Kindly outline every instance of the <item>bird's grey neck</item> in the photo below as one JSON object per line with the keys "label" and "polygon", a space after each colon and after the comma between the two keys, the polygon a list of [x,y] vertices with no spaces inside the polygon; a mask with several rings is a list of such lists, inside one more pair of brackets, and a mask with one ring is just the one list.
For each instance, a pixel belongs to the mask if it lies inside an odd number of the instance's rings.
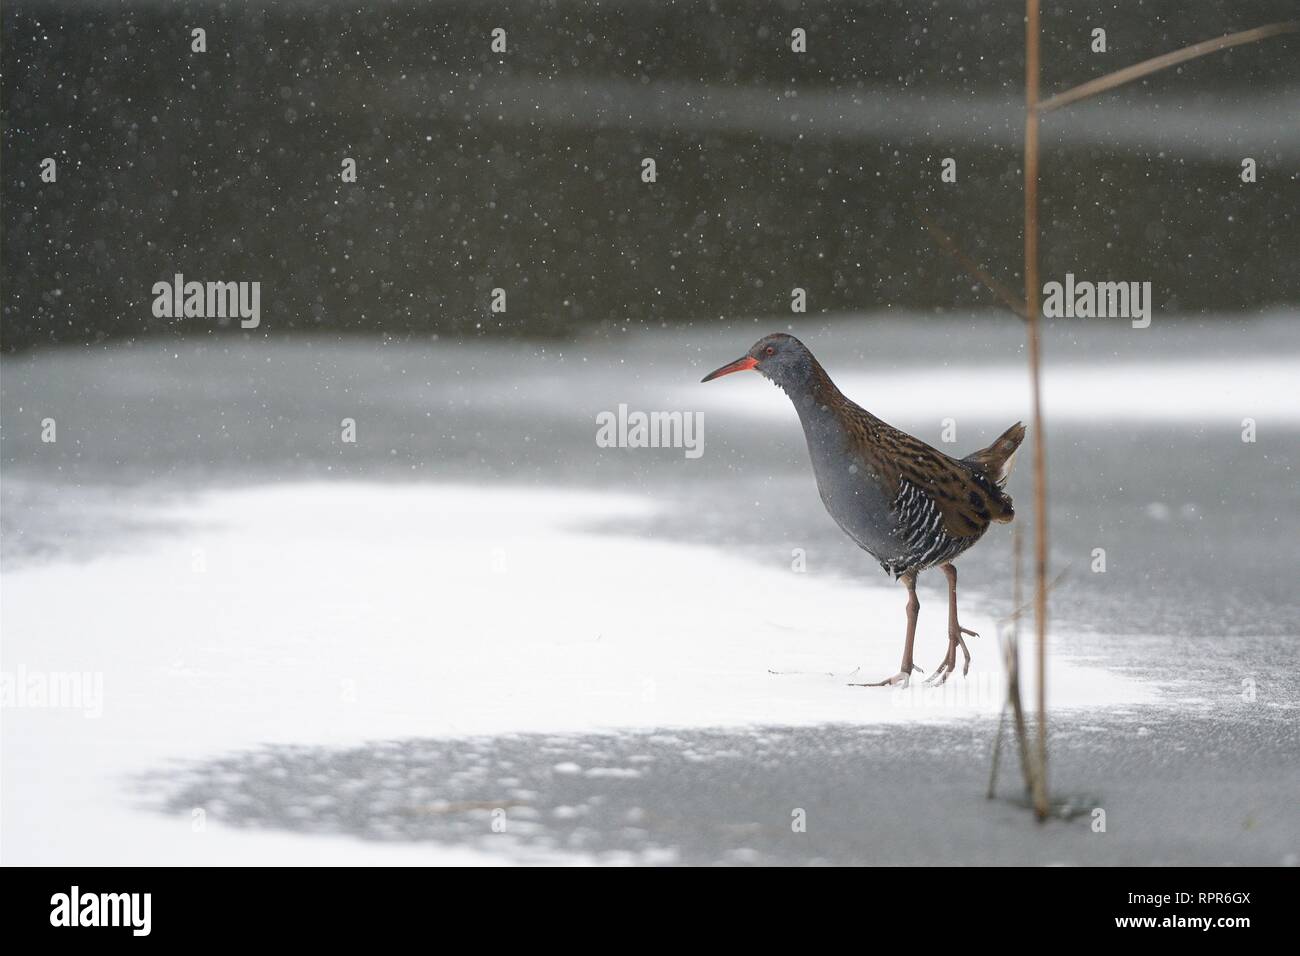
{"label": "bird's grey neck", "polygon": [[814,361],[808,377],[795,388],[785,388],[795,407],[803,428],[811,444],[815,443],[824,449],[836,447],[846,439],[846,418],[852,411],[854,421],[864,428],[869,439],[876,439],[883,424],[880,420],[845,397],[822,368]]}
{"label": "bird's grey neck", "polygon": [[844,447],[846,434],[838,412],[844,399],[825,372],[819,366],[793,387],[782,386],[787,393],[797,413],[813,459],[814,471],[820,475],[830,463],[826,456],[836,454]]}
{"label": "bird's grey neck", "polygon": [[786,370],[774,381],[789,395],[802,420],[809,411],[832,407],[843,401],[843,396],[825,371],[815,359],[808,355],[806,362]]}

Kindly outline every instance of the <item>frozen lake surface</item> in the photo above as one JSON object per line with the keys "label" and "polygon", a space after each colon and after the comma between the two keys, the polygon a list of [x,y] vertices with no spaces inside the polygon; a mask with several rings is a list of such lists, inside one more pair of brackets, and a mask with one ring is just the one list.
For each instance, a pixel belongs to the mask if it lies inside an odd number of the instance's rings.
{"label": "frozen lake surface", "polygon": [[[1047,337],[1054,567],[1069,569],[1054,596],[1051,672],[1053,784],[1075,816],[1037,829],[1013,800],[984,800],[989,751],[1003,692],[996,633],[1010,606],[1010,532],[998,527],[961,562],[964,623],[978,631],[971,674],[940,689],[878,690],[845,686],[894,672],[901,647],[903,592],[836,530],[818,500],[795,417],[785,397],[753,376],[698,386],[698,378],[776,327],[743,322],[701,333],[612,334],[574,343],[385,343],[365,339],[159,343],[47,352],[3,360],[3,619],[5,672],[101,674],[101,709],[12,707],[4,719],[3,852],[7,863],[290,862],[1289,863],[1298,851],[1297,599],[1300,335],[1292,316],[1157,323],[1145,331],[1062,322]],[[841,318],[796,329],[856,401],[938,446],[948,418],[964,455],[1028,414],[1018,326],[1002,320]],[[704,413],[706,450],[597,448],[595,416],[619,407]],[[922,577],[918,662],[928,670],[944,655],[943,580]],[[1032,512],[1025,455],[1009,486],[1025,529]],[[1001,792],[1016,796],[1014,757],[1008,752]],[[356,419],[357,443],[340,442],[342,419]],[[57,420],[57,443],[39,441],[44,418]],[[1090,829],[1095,808],[1107,811],[1107,833]],[[1256,422],[1256,442],[1241,441],[1245,418]],[[808,832],[790,831],[801,808]]]}

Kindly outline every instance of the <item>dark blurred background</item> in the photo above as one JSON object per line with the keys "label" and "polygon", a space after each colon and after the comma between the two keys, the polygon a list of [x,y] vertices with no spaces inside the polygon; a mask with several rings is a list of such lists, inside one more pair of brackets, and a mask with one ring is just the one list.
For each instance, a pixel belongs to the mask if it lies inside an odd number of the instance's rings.
{"label": "dark blurred background", "polygon": [[[153,318],[151,285],[180,271],[188,279],[262,282],[262,336],[313,330],[372,330],[397,336],[565,334],[581,327],[618,327],[788,313],[791,287],[808,289],[810,313],[894,308],[965,309],[991,302],[926,235],[918,216],[927,211],[1009,286],[1020,285],[1023,5],[1015,2],[593,2],[275,3],[76,3],[18,0],[3,8],[3,349],[130,338],[146,333],[221,335],[239,323]],[[1300,301],[1297,210],[1300,197],[1300,42],[1294,34],[1214,54],[1046,118],[1043,139],[1044,275],[1152,281],[1161,313],[1247,310]],[[1202,39],[1296,16],[1295,0],[1197,3],[1194,17],[1179,0],[1044,4],[1044,94]],[[939,182],[939,161],[957,158],[959,182]],[[507,289],[508,313],[489,312],[489,291]],[[58,183],[39,182],[42,158],[57,159]],[[1240,182],[1242,157],[1259,162],[1258,183]],[[790,52],[792,28],[808,30],[808,53]],[[1091,28],[1107,30],[1108,53],[1090,52]],[[342,158],[358,160],[359,182],[341,183]],[[207,29],[207,53],[190,52],[192,27]],[[507,53],[489,52],[492,28],[507,30]],[[642,158],[658,161],[658,183],[640,181]]]}

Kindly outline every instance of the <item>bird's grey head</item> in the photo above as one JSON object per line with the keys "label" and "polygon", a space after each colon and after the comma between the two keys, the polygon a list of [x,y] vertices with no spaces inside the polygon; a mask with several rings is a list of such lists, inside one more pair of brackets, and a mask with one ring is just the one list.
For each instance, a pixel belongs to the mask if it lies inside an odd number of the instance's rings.
{"label": "bird's grey head", "polygon": [[712,372],[701,381],[706,382],[733,372],[751,369],[758,372],[789,393],[794,393],[807,388],[813,377],[816,363],[810,351],[796,337],[783,333],[773,333],[762,338],[741,358]]}

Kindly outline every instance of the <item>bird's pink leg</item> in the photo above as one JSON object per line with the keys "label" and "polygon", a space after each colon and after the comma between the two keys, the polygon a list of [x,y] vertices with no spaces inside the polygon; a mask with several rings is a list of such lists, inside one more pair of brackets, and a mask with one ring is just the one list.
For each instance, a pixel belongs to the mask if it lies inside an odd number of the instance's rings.
{"label": "bird's pink leg", "polygon": [[962,635],[979,636],[976,632],[963,628],[958,620],[956,590],[957,574],[955,566],[952,563],[941,565],[949,584],[949,623],[948,628],[949,644],[946,657],[926,683],[932,683],[937,686],[943,684],[956,668],[956,651],[959,646],[964,656],[963,677],[968,673],[971,661],[971,657]]}
{"label": "bird's pink leg", "polygon": [[913,651],[915,634],[919,610],[919,602],[915,590],[915,575],[903,575],[900,579],[908,590],[907,615],[907,628],[904,652],[899,673],[882,681],[865,684],[854,684],[850,686],[896,686],[907,687],[912,671],[921,671],[913,662]]}

